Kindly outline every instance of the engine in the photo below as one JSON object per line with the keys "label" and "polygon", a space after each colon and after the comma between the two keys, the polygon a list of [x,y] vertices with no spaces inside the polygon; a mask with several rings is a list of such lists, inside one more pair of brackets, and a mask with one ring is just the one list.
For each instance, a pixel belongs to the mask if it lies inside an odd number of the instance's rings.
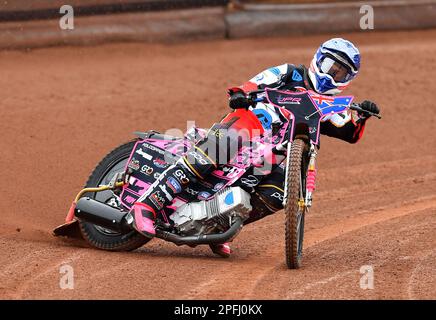
{"label": "engine", "polygon": [[250,195],[245,191],[239,187],[230,187],[219,191],[211,200],[188,203],[181,206],[170,217],[174,222],[174,226],[181,236],[190,236],[204,234],[220,231],[225,231],[230,227],[233,217],[238,216],[245,220],[247,219],[252,208],[250,201]]}

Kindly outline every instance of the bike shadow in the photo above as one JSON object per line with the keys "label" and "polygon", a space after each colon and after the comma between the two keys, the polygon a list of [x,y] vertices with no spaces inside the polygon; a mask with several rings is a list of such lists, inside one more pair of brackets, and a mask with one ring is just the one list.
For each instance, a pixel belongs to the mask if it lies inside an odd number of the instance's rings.
{"label": "bike shadow", "polygon": [[176,258],[199,260],[220,261],[224,262],[233,260],[232,256],[228,258],[223,258],[217,255],[212,252],[208,245],[200,245],[193,248],[186,246],[180,247],[175,245],[167,244],[159,244],[148,247],[146,245],[131,252],[131,254],[143,254],[149,256],[163,258],[171,258],[178,257]]}

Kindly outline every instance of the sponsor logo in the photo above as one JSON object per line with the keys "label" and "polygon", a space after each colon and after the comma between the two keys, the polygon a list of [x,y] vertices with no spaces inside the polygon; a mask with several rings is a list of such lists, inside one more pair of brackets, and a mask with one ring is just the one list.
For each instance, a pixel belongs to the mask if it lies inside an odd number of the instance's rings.
{"label": "sponsor logo", "polygon": [[179,181],[180,182],[183,184],[187,184],[191,181],[189,179],[183,171],[179,169],[180,170],[176,170],[174,174]]}
{"label": "sponsor logo", "polygon": [[190,151],[188,154],[190,156],[194,157],[195,160],[202,165],[208,165],[209,163],[202,155],[194,151]]}
{"label": "sponsor logo", "polygon": [[167,199],[167,200],[171,201],[173,200],[173,196],[168,192],[165,185],[160,185],[159,187],[162,191]]}
{"label": "sponsor logo", "polygon": [[131,178],[129,181],[129,186],[128,188],[134,192],[138,193],[138,194],[147,187],[147,184],[140,180],[132,177]]}
{"label": "sponsor logo", "polygon": [[224,176],[230,179],[234,177],[239,173],[239,169],[236,167],[230,167],[224,166],[222,169],[224,173]]}
{"label": "sponsor logo", "polygon": [[125,202],[129,204],[133,204],[136,200],[136,199],[129,195],[127,195],[124,199]]}
{"label": "sponsor logo", "polygon": [[160,210],[163,208],[164,204],[164,198],[160,195],[160,191],[155,191],[155,192],[151,194],[149,199],[150,199],[158,210]]}
{"label": "sponsor logo", "polygon": [[153,168],[151,168],[151,167],[147,165],[144,165],[142,166],[140,171],[143,173],[148,174],[146,175],[151,175],[153,172]]}
{"label": "sponsor logo", "polygon": [[232,167],[224,166],[223,169],[223,171],[227,173],[237,171],[237,168],[236,167]]}
{"label": "sponsor logo", "polygon": [[188,188],[185,189],[186,192],[194,196],[196,196],[199,192],[192,189],[188,187]]}
{"label": "sponsor logo", "polygon": [[273,145],[274,144],[278,144],[280,141],[280,137],[278,136],[274,136],[272,140]]}
{"label": "sponsor logo", "polygon": [[165,168],[168,167],[169,164],[162,159],[158,158],[154,158],[156,159],[153,159],[153,164],[157,167],[161,168]]}
{"label": "sponsor logo", "polygon": [[211,196],[212,195],[208,192],[204,191],[200,192],[198,195],[198,199],[201,200],[205,200]]}
{"label": "sponsor logo", "polygon": [[279,68],[277,67],[272,67],[267,70],[269,71],[278,77],[279,75],[280,77],[280,73],[281,73]]}
{"label": "sponsor logo", "polygon": [[142,146],[143,147],[158,153],[161,154],[165,154],[165,151],[161,149],[156,147],[153,145],[147,143],[143,143]]}
{"label": "sponsor logo", "polygon": [[255,77],[255,81],[260,81],[264,78],[264,74],[262,73],[260,74]]}
{"label": "sponsor logo", "polygon": [[296,70],[294,70],[292,76],[292,80],[297,81],[302,81],[303,79],[300,73]]}
{"label": "sponsor logo", "polygon": [[257,116],[259,120],[262,124],[264,128],[269,129],[271,129],[272,121],[272,116],[266,110],[262,109],[254,109],[252,112]]}
{"label": "sponsor logo", "polygon": [[276,192],[272,194],[271,197],[279,199],[281,201],[283,201],[284,195],[278,192]]}
{"label": "sponsor logo", "polygon": [[309,127],[309,133],[311,134],[316,132],[317,130],[317,128],[315,127]]}
{"label": "sponsor logo", "polygon": [[224,183],[217,183],[212,190],[214,191],[218,191],[224,187]]}
{"label": "sponsor logo", "polygon": [[174,178],[172,177],[168,177],[167,182],[166,180],[166,185],[175,193],[180,193],[182,190],[182,188],[178,181]]}
{"label": "sponsor logo", "polygon": [[133,157],[128,165],[128,167],[134,170],[138,170],[140,166],[139,161],[134,158]]}
{"label": "sponsor logo", "polygon": [[149,154],[141,150],[143,149],[140,148],[134,152],[140,155],[147,160],[152,160],[152,156]]}
{"label": "sponsor logo", "polygon": [[286,97],[280,97],[278,100],[279,103],[284,104],[301,104],[301,98],[288,96],[284,96]]}
{"label": "sponsor logo", "polygon": [[253,187],[257,185],[259,182],[259,181],[255,176],[251,175],[248,176],[244,178],[241,178],[241,183],[249,187]]}
{"label": "sponsor logo", "polygon": [[160,178],[161,174],[159,173],[155,173],[154,175],[154,179],[156,179],[156,180]]}

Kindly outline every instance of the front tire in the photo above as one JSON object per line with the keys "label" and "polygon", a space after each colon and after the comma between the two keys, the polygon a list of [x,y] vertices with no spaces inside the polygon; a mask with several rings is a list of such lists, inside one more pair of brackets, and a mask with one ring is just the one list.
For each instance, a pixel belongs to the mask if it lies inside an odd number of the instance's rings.
{"label": "front tire", "polygon": [[301,267],[302,261],[304,229],[305,212],[306,210],[304,206],[300,206],[299,203],[304,197],[305,189],[306,165],[305,156],[306,144],[302,139],[297,139],[292,142],[288,174],[287,185],[287,200],[284,210],[286,215],[285,222],[285,251],[287,267],[290,269],[297,269]]}
{"label": "front tire", "polygon": [[[99,249],[114,251],[129,251],[137,249],[149,241],[149,240],[134,230],[123,234],[112,231],[88,222],[79,220],[80,230],[85,240],[92,246]],[[112,151],[107,155],[103,159],[96,167],[86,183],[85,187],[96,187],[100,185],[107,184],[116,172],[122,172],[136,142],[137,141],[131,141],[120,146]],[[96,193],[88,193],[84,195],[104,203],[117,207],[121,206],[116,196],[111,189]]]}

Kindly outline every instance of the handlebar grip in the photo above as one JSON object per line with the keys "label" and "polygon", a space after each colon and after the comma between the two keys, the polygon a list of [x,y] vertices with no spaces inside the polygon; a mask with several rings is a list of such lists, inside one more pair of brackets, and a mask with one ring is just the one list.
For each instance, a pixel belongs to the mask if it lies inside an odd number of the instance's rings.
{"label": "handlebar grip", "polygon": [[261,102],[265,102],[265,97],[256,98],[252,96],[249,95],[248,100],[253,108],[254,106],[255,108],[256,103]]}
{"label": "handlebar grip", "polygon": [[354,103],[352,103],[349,108],[352,110],[353,110],[367,114],[371,116],[373,116],[379,119],[381,119],[381,116],[378,114],[362,109],[358,104]]}

